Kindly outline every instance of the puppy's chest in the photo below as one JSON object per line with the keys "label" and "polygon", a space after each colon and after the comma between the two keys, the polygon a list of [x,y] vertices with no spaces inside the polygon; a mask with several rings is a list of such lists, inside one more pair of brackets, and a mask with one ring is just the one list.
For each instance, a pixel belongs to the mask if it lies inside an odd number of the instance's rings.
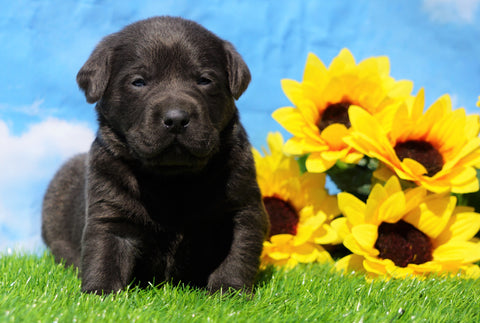
{"label": "puppy's chest", "polygon": [[227,220],[213,223],[201,223],[194,225],[171,227],[166,227],[158,226],[155,228],[146,229],[144,238],[143,251],[142,249],[143,258],[137,267],[146,272],[137,274],[147,275],[146,279],[150,279],[153,277],[160,280],[168,280],[188,282],[201,286],[206,284],[206,280],[210,272],[216,268],[226,256],[232,242],[232,222]]}
{"label": "puppy's chest", "polygon": [[225,193],[220,190],[212,190],[211,188],[197,189],[187,188],[189,187],[180,188],[152,189],[142,193],[142,202],[150,218],[154,221],[160,224],[184,225],[214,221],[219,218],[223,218],[228,208],[226,200]]}

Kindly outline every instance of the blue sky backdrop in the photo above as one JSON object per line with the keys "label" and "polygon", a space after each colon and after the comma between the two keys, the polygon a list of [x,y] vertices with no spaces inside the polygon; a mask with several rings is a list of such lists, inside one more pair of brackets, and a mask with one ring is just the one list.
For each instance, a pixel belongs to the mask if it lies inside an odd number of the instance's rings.
{"label": "blue sky backdrop", "polygon": [[75,81],[76,74],[100,39],[134,21],[156,15],[173,15],[195,20],[235,45],[249,66],[253,76],[251,85],[237,104],[253,145],[258,148],[262,146],[269,131],[281,131],[288,136],[270,116],[275,109],[289,104],[280,87],[281,78],[301,79],[307,54],[313,52],[328,65],[343,47],[349,48],[358,61],[373,56],[387,55],[390,59],[392,77],[414,81],[416,93],[421,87],[425,87],[427,106],[442,94],[450,93],[455,107],[465,107],[469,113],[478,113],[475,104],[480,93],[480,0],[343,0],[339,1],[315,0],[292,1],[288,0],[263,1],[253,0],[164,0],[122,1],[70,0],[20,1],[0,0],[0,252],[18,247],[31,251],[40,251],[44,248],[40,236],[41,202],[46,186],[62,162],[74,154],[88,149],[96,130],[94,108],[86,102]]}

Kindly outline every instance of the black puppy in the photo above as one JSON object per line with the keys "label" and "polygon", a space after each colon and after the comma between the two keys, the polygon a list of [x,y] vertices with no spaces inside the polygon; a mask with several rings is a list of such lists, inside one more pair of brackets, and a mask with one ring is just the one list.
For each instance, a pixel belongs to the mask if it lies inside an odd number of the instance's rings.
{"label": "black puppy", "polygon": [[234,101],[244,92],[250,80],[250,73],[245,63],[230,43],[224,41],[194,22],[174,17],[156,17],[132,24],[102,40],[78,74],[77,80],[89,103],[96,102],[99,130],[89,152],[73,158],[62,167],[51,182],[44,199],[42,218],[42,236],[57,260],[79,267],[83,291],[99,293],[117,291],[134,281],[142,285],[152,282],[170,281],[187,283],[214,291],[222,289],[251,289],[258,268],[262,245],[268,226],[268,222],[257,183],[254,165],[246,133],[240,122]]}

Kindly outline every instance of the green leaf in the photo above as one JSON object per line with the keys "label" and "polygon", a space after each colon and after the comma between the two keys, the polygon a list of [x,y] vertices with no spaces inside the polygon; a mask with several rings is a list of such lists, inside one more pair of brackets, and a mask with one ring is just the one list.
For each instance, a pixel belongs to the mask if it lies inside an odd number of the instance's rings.
{"label": "green leaf", "polygon": [[366,201],[372,186],[372,177],[373,171],[377,168],[379,163],[375,158],[365,157],[357,164],[349,164],[338,161],[332,168],[327,171],[327,174],[336,185],[339,190],[350,193],[362,200]]}

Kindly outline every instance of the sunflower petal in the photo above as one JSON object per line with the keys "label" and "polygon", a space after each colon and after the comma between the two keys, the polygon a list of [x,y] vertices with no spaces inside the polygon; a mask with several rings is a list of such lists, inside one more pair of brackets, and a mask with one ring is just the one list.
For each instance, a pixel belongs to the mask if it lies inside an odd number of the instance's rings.
{"label": "sunflower petal", "polygon": [[272,114],[273,119],[283,125],[286,130],[293,134],[297,136],[302,136],[303,132],[304,124],[304,120],[303,116],[299,113],[298,109],[291,107],[285,107],[276,110]]}
{"label": "sunflower petal", "polygon": [[341,271],[346,273],[364,271],[363,262],[365,257],[354,254],[352,254],[344,257],[338,260],[335,264],[335,268],[337,271]]}
{"label": "sunflower petal", "polygon": [[403,219],[414,226],[419,230],[427,235],[431,238],[437,238],[445,228],[450,218],[455,207],[456,201],[456,197],[436,194],[426,198],[424,202],[405,216]]}
{"label": "sunflower petal", "polygon": [[463,213],[458,213],[452,216],[444,231],[434,240],[436,246],[441,245],[449,242],[450,241],[466,241],[472,239],[475,235],[480,229],[480,214],[473,212],[461,212]]}
{"label": "sunflower petal", "polygon": [[477,137],[479,133],[480,129],[480,116],[475,114],[476,115],[470,115],[466,117],[465,135],[468,137]]}
{"label": "sunflower petal", "polygon": [[392,261],[388,259],[383,259],[368,257],[367,256],[363,262],[363,264],[364,268],[369,272],[373,273],[377,275],[381,275],[382,276],[387,274],[387,272],[386,268]]}
{"label": "sunflower petal", "polygon": [[415,275],[414,274],[414,270],[410,267],[400,267],[393,265],[395,264],[391,264],[386,266],[387,271],[388,275],[389,275],[394,278],[404,278]]}
{"label": "sunflower petal", "polygon": [[433,255],[433,260],[441,262],[455,262],[459,264],[466,264],[476,262],[480,260],[480,244],[472,242],[464,241],[452,241],[448,243],[440,246],[434,250]]}
{"label": "sunflower petal", "polygon": [[340,210],[352,225],[357,225],[361,224],[365,222],[365,209],[366,207],[364,203],[352,194],[342,192],[337,195],[339,208]]}
{"label": "sunflower petal", "polygon": [[420,163],[413,159],[407,158],[402,159],[402,164],[404,168],[408,173],[413,175],[415,179],[415,177],[419,177],[428,173],[425,167]]}
{"label": "sunflower petal", "polygon": [[336,159],[324,159],[321,153],[313,153],[308,156],[308,157],[306,161],[306,167],[309,172],[320,173],[327,171],[329,169],[335,165],[336,161]]}
{"label": "sunflower petal", "polygon": [[347,136],[349,133],[348,129],[342,124],[336,123],[328,126],[321,132],[321,136],[328,144],[333,150],[338,150],[346,148],[346,144],[344,143],[343,138]]}
{"label": "sunflower petal", "polygon": [[398,80],[395,85],[390,89],[389,96],[394,97],[405,97],[407,96],[412,92],[413,88],[413,82],[408,80]]}
{"label": "sunflower petal", "polygon": [[345,71],[345,69],[355,66],[355,60],[353,56],[349,50],[345,48],[340,51],[340,52],[337,57],[334,58],[331,63],[329,67],[329,71],[333,74],[340,74],[340,73]]}
{"label": "sunflower petal", "polygon": [[272,154],[277,153],[281,153],[283,145],[284,144],[283,137],[280,132],[270,132],[267,137],[267,142],[269,149]]}
{"label": "sunflower petal", "polygon": [[409,212],[419,205],[425,198],[427,194],[426,188],[419,186],[405,191],[405,195],[406,205],[405,213]]}
{"label": "sunflower petal", "polygon": [[389,60],[387,56],[381,56],[377,57],[372,57],[365,59],[358,64],[359,73],[366,75],[371,74],[378,75],[381,77],[388,77],[390,70],[390,64]]}
{"label": "sunflower petal", "polygon": [[399,221],[405,214],[406,208],[406,202],[404,193],[401,191],[393,194],[388,197],[381,205],[378,210],[378,221],[382,222],[395,223]]}
{"label": "sunflower petal", "polygon": [[347,222],[347,218],[345,217],[341,217],[333,220],[330,224],[331,228],[336,231],[338,236],[341,241],[343,241],[344,237],[350,234],[350,230],[348,227]]}
{"label": "sunflower petal", "polygon": [[324,83],[327,78],[328,71],[326,67],[322,61],[313,53],[309,53],[307,59],[303,76],[303,80],[311,83],[315,84],[317,88],[323,87]]}
{"label": "sunflower petal", "polygon": [[313,236],[314,236],[313,240],[316,244],[320,244],[324,245],[329,244],[338,244],[342,242],[343,240],[339,235],[331,226],[327,224],[323,224],[319,229],[317,229]]}
{"label": "sunflower petal", "polygon": [[415,99],[411,109],[410,113],[412,120],[419,120],[422,116],[425,104],[425,93],[424,88],[421,88],[418,93]]}
{"label": "sunflower petal", "polygon": [[442,266],[438,263],[431,261],[421,264],[408,264],[408,267],[414,270],[414,272],[419,273],[438,272],[442,271]]}
{"label": "sunflower petal", "polygon": [[287,97],[292,103],[292,104],[296,105],[302,102],[304,99],[301,83],[298,82],[294,80],[288,79],[282,79],[281,82],[281,86],[283,90],[283,91]]}
{"label": "sunflower petal", "polygon": [[391,176],[393,177],[389,178],[384,187],[385,191],[386,191],[387,195],[391,195],[402,191],[401,185],[397,177],[395,176]]}
{"label": "sunflower petal", "polygon": [[[463,276],[470,279],[476,279],[480,278],[480,267],[477,265],[467,265],[461,267]],[[480,104],[476,104],[479,105],[480,107]]]}
{"label": "sunflower petal", "polygon": [[[360,224],[352,227],[352,232],[351,237],[355,239],[355,243],[352,243],[352,241],[347,241],[348,235],[345,239],[344,244],[348,248],[354,253],[358,254],[371,255],[375,256],[378,254],[378,250],[374,248],[375,242],[377,241],[378,233],[378,226],[371,224]],[[353,247],[354,250],[350,249],[350,247]],[[359,251],[358,246],[360,249]]]}
{"label": "sunflower petal", "polygon": [[284,149],[285,153],[295,155],[301,155],[305,153],[304,150],[303,140],[297,137],[293,137],[288,140],[285,144]]}
{"label": "sunflower petal", "polygon": [[366,111],[360,107],[353,105],[348,109],[349,119],[351,123],[351,127],[356,131],[359,131],[364,134],[368,137],[377,139],[379,134],[383,132],[382,131],[377,121]]}

